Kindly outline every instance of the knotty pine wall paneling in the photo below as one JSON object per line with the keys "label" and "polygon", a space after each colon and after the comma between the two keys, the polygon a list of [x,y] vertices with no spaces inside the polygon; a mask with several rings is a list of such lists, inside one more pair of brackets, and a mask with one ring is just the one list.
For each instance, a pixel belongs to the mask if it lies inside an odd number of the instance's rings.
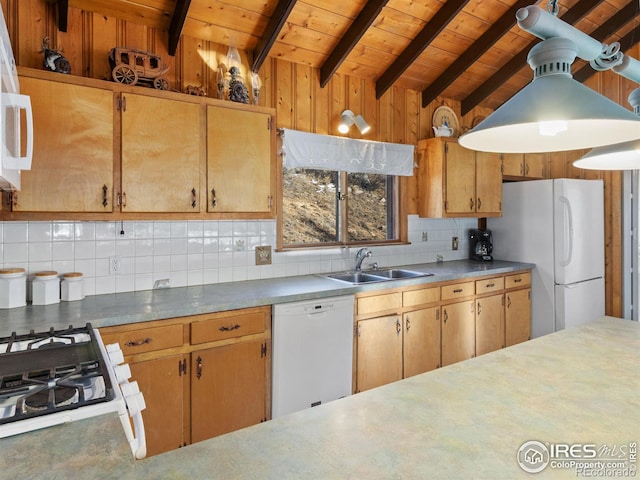
{"label": "knotty pine wall paneling", "polygon": [[[217,65],[226,61],[227,46],[186,36],[181,39],[175,57],[167,54],[168,33],[135,23],[131,18],[109,18],[70,7],[68,33],[58,32],[56,3],[45,0],[1,0],[18,65],[42,69],[42,38],[49,36],[51,48],[61,49],[71,63],[73,75],[112,80],[107,53],[115,46],[144,49],[160,55],[171,68],[165,75],[173,90],[183,91],[187,85],[202,86],[210,97],[216,97]],[[440,97],[421,109],[421,92],[395,86],[387,90],[380,99],[375,99],[375,82],[337,73],[323,89],[319,85],[319,71],[303,64],[288,63],[274,56],[265,61],[259,72],[263,84],[259,105],[275,108],[277,113],[277,126],[324,134],[336,135],[340,112],[347,108],[363,116],[373,129],[364,138],[354,126],[349,133],[350,137],[411,144],[433,136],[431,120],[435,108],[445,104],[458,113],[462,132],[468,129],[475,118],[489,116],[491,109],[478,106],[464,116],[460,116],[460,101]],[[577,169],[570,164],[581,152],[561,152],[548,154],[547,171],[549,178],[602,178],[605,184],[606,284],[606,312],[610,315],[622,314],[621,295],[622,285],[621,262],[622,231],[621,226],[622,172],[594,172]],[[594,74],[585,84],[629,109],[627,96],[637,85],[611,72]],[[415,213],[417,185],[413,176],[402,180],[405,193],[403,207],[405,213]],[[243,61],[242,70],[248,89],[251,85],[248,73],[251,61],[246,52],[240,51]],[[626,54],[639,58],[640,49],[637,45]],[[223,31],[220,38],[226,41]]]}

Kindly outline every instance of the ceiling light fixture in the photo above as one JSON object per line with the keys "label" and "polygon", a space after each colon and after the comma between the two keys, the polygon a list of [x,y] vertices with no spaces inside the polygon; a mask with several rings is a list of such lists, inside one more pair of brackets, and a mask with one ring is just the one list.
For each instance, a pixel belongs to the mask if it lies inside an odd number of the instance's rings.
{"label": "ceiling light fixture", "polygon": [[[518,10],[516,17],[521,28],[544,40],[532,48],[527,60],[534,72],[533,81],[474,128],[459,137],[459,143],[466,148],[479,151],[511,153],[553,152],[595,147],[633,140],[640,137],[640,119],[630,111],[574,80],[571,75],[571,65],[577,56],[605,70],[615,64],[607,56],[611,49],[534,5]],[[620,54],[613,60],[620,61]]]}
{"label": "ceiling light fixture", "polygon": [[370,126],[368,124],[361,115],[355,116],[351,110],[344,110],[341,114],[341,118],[340,122],[338,126],[338,131],[344,134],[348,133],[351,125],[355,124],[359,130],[361,134],[366,134],[370,130]]}
{"label": "ceiling light fixture", "polygon": [[[635,170],[640,169],[640,138],[631,141],[595,148],[579,159],[573,162],[573,165],[578,168],[596,170]],[[621,75],[632,80],[636,78],[640,79],[640,62],[625,55],[623,63],[619,66],[613,69]],[[636,116],[640,118],[640,88],[636,88],[628,97],[628,101],[633,108]]]}

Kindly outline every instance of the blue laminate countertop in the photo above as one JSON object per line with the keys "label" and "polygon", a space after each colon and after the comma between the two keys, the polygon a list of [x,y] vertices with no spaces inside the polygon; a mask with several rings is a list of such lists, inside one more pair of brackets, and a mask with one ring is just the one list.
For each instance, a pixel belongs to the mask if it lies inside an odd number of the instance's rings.
{"label": "blue laminate countertop", "polygon": [[371,290],[390,288],[397,285],[411,285],[506,273],[519,270],[532,269],[534,264],[502,261],[480,262],[460,260],[455,261],[402,266],[417,271],[433,273],[433,276],[354,286],[318,275],[310,275],[214,284],[186,287],[91,296],[79,301],[43,306],[28,306],[0,311],[0,337],[7,336],[14,332],[25,333],[32,329],[36,331],[44,329],[83,325],[89,322],[96,328],[243,308],[312,299]]}
{"label": "blue laminate countertop", "polygon": [[[321,480],[368,479],[443,480],[460,479],[499,480],[563,478],[576,479],[590,473],[592,477],[634,476],[638,460],[632,461],[630,452],[640,441],[640,325],[633,321],[604,317],[588,324],[562,331],[296,413],[143,460],[133,461],[116,415],[108,415],[0,440],[0,478],[22,479],[95,478],[99,479],[276,480]],[[517,460],[520,447],[533,440],[549,448],[553,445],[577,445],[577,456],[585,445],[595,446],[600,461],[621,463],[619,467],[580,473],[569,462],[592,462],[587,458],[552,458],[541,472],[534,475],[522,470]],[[544,461],[531,464],[544,467]]]}

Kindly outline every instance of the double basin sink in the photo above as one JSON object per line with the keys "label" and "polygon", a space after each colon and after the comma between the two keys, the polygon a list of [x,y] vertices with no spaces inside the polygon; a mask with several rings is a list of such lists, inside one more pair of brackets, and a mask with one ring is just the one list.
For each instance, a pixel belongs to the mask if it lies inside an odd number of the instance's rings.
{"label": "double basin sink", "polygon": [[360,271],[352,272],[346,272],[329,274],[323,275],[328,278],[355,285],[393,280],[432,276],[434,274],[402,269],[388,269],[372,270],[365,272]]}

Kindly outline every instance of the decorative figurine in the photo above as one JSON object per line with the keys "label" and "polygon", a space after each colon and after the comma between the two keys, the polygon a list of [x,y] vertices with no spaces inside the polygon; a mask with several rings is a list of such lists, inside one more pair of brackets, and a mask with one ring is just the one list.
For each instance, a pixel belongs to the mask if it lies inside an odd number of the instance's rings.
{"label": "decorative figurine", "polygon": [[237,67],[233,66],[229,71],[231,78],[229,82],[229,98],[231,101],[248,104],[249,100],[248,90],[244,84],[241,76],[240,71]]}
{"label": "decorative figurine", "polygon": [[203,87],[192,85],[187,85],[184,93],[197,96],[206,96],[206,93]]}
{"label": "decorative figurine", "polygon": [[160,90],[169,90],[169,82],[161,76],[171,68],[165,65],[161,57],[146,51],[126,48],[112,48],[109,54],[109,63],[112,70],[112,77],[114,81],[127,85],[134,85],[139,82]]}
{"label": "decorative figurine", "polygon": [[45,69],[55,72],[66,74],[70,74],[71,68],[69,61],[57,50],[49,49],[49,36],[44,36],[42,43],[42,48],[44,55],[43,65]]}

